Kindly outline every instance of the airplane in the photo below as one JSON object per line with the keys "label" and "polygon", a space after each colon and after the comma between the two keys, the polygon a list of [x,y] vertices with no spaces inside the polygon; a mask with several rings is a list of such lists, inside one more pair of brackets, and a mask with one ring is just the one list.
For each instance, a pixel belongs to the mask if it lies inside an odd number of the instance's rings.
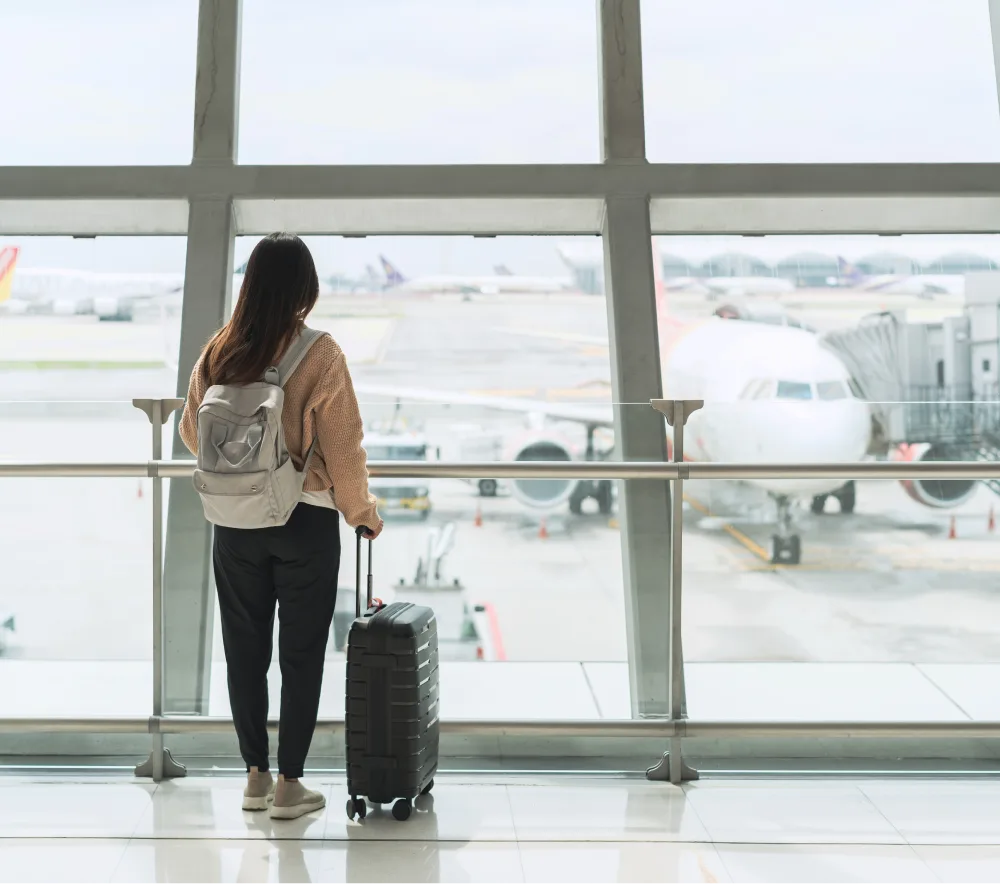
{"label": "airplane", "polygon": [[865,291],[880,292],[893,294],[916,295],[923,298],[931,298],[936,294],[962,294],[964,290],[964,276],[949,274],[924,274],[914,275],[896,274],[866,275],[860,268],[838,255],[838,274],[841,284]]}
{"label": "airplane", "polygon": [[676,291],[695,292],[707,295],[711,301],[721,296],[734,297],[761,294],[779,294],[793,292],[795,287],[791,280],[778,277],[759,276],[757,277],[678,277],[666,279],[664,283],[667,291]]}
{"label": "airplane", "polygon": [[496,268],[496,275],[434,275],[408,279],[384,256],[380,255],[379,259],[384,273],[386,289],[399,292],[420,293],[499,294],[503,293],[538,294],[572,293],[578,291],[569,277],[526,276],[514,275],[502,265]]}
{"label": "airplane", "polygon": [[[133,321],[137,306],[160,306],[180,310],[185,276],[181,273],[118,273],[56,268],[41,269],[17,267],[20,247],[8,246],[0,249],[0,309],[9,314],[96,315],[100,321]],[[246,269],[245,262],[234,269],[233,284],[234,295],[240,290]],[[320,295],[329,294],[332,290],[328,283],[320,282]]]}
{"label": "airplane", "polygon": [[131,321],[135,307],[141,303],[174,302],[179,306],[183,285],[183,275],[174,273],[114,273],[67,269],[16,268],[21,248],[9,246],[0,249],[0,300],[6,312],[12,314],[35,313],[49,313],[60,315],[96,314],[103,321]]}
{"label": "airplane", "polygon": [[[798,328],[755,321],[737,321],[717,316],[685,325],[668,314],[658,259],[653,262],[665,398],[704,399],[707,405],[688,418],[686,458],[694,461],[764,463],[773,462],[859,462],[867,453],[872,426],[868,405],[856,397],[851,377],[844,363],[811,332]],[[358,383],[357,390],[363,395],[502,410],[527,416],[530,430],[507,442],[507,458],[516,461],[570,461],[580,453],[552,424],[567,422],[584,426],[587,436],[583,460],[606,459],[611,452],[595,450],[595,432],[614,425],[612,408],[608,405],[536,401],[410,388],[387,387]],[[776,533],[772,536],[771,561],[777,564],[799,564],[803,545],[793,523],[792,503],[801,497],[814,503],[831,495],[839,500],[843,513],[852,512],[856,503],[854,482],[790,477],[748,482],[767,491],[777,506]],[[612,503],[611,481],[515,480],[509,487],[521,503],[546,510],[569,502],[571,511],[579,512],[583,500],[594,497],[601,512],[610,512]],[[585,336],[533,331],[529,334],[579,344]],[[586,343],[607,346],[606,338],[592,337]]]}

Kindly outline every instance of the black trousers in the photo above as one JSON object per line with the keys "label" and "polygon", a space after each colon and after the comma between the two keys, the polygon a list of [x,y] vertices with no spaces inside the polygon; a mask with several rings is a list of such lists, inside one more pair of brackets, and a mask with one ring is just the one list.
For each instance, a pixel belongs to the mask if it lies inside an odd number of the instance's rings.
{"label": "black trousers", "polygon": [[213,557],[228,675],[230,701],[241,753],[247,767],[256,766],[262,771],[269,770],[267,674],[271,663],[274,616],[277,604],[279,624],[279,660],[282,679],[278,755],[278,771],[288,778],[301,777],[317,719],[326,647],[335,605],[340,556],[339,513],[332,509],[301,503],[284,526],[251,530],[215,527]]}

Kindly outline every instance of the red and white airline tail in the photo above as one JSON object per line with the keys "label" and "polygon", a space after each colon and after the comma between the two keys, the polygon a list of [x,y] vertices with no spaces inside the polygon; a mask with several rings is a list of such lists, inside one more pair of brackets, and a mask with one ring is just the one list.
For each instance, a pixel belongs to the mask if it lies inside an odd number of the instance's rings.
{"label": "red and white airline tail", "polygon": [[19,247],[9,247],[0,248],[0,303],[8,300],[11,296],[14,272],[19,253]]}

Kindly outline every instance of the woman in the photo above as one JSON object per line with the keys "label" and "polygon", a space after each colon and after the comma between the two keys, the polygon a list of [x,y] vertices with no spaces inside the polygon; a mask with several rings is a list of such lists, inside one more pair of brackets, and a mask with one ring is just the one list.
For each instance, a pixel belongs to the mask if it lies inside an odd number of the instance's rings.
{"label": "woman", "polygon": [[[232,715],[249,776],[243,800],[243,810],[269,810],[273,818],[292,819],[325,806],[324,795],[307,789],[299,782],[316,723],[327,639],[334,610],[340,560],[339,513],[354,528],[365,526],[368,539],[378,537],[383,525],[369,490],[361,416],[343,351],[327,334],[314,343],[284,386],[282,421],[287,449],[298,470],[314,438],[317,442],[300,501],[285,526],[256,529],[215,527],[213,558],[220,609]],[[281,233],[265,236],[251,253],[233,317],[208,343],[193,370],[179,432],[188,448],[197,455],[197,413],[208,387],[214,384],[246,384],[261,380],[299,333],[318,298],[319,284],[314,262],[305,244],[297,236]],[[277,785],[273,781],[269,766],[267,673],[271,662],[274,613],[277,604],[279,624],[279,660],[282,678]]]}

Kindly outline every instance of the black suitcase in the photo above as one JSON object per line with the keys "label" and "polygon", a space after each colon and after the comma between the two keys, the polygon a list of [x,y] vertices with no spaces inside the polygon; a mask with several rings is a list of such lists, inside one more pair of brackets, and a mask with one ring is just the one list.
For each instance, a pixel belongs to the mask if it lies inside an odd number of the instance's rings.
{"label": "black suitcase", "polygon": [[363,529],[357,531],[357,563],[356,618],[350,628],[347,643],[345,730],[348,788],[347,814],[350,819],[366,817],[367,807],[362,795],[377,805],[394,802],[392,812],[397,821],[409,818],[415,797],[431,791],[438,762],[439,732],[439,672],[437,623],[432,609],[400,601],[385,605],[372,598],[372,543],[368,547],[367,609],[361,612],[361,542]]}

